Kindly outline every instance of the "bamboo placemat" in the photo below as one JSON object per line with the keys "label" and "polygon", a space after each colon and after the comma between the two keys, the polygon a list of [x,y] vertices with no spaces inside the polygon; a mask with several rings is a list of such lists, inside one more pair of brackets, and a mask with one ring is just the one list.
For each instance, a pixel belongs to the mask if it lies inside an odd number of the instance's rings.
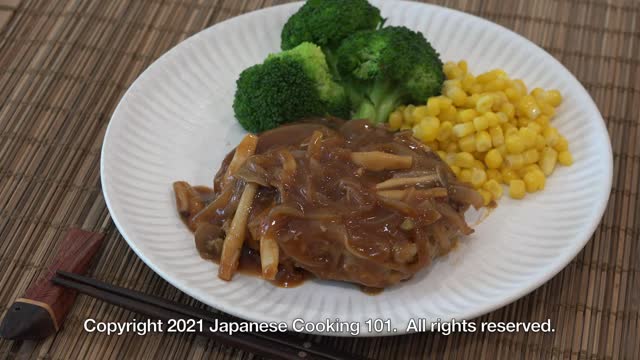
{"label": "bamboo placemat", "polygon": [[[270,0],[130,0],[0,0],[0,290],[0,313],[4,314],[9,306],[41,272],[67,227],[74,225],[96,230],[106,223],[107,238],[91,276],[196,306],[197,302],[166,283],[137,258],[110,221],[100,189],[99,164],[101,142],[111,114],[126,88],[152,61],[189,35],[220,21],[259,8],[282,2]],[[383,338],[355,339],[312,337],[308,339],[381,359],[419,358],[476,359],[511,358],[640,359],[640,248],[637,243],[640,227],[639,175],[640,156],[640,3],[636,0],[440,0],[436,3],[482,16],[506,26],[541,45],[566,65],[589,90],[606,120],[613,145],[615,170],[611,198],[602,222],[584,250],[561,273],[533,293],[504,308],[482,317],[481,321],[542,321],[551,317],[556,333],[485,333],[444,335],[429,333]],[[186,358],[247,359],[256,357],[197,336],[165,334],[109,336],[82,331],[82,321],[88,317],[104,321],[122,321],[134,318],[134,314],[86,297],[80,297],[60,334],[40,343],[0,341],[0,356],[8,358]]]}

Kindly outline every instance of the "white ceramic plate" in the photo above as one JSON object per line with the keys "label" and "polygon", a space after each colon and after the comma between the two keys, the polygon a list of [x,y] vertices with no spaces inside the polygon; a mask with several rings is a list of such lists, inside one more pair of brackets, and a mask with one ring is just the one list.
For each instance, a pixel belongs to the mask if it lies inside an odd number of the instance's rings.
{"label": "white ceramic plate", "polygon": [[[217,265],[201,259],[195,249],[192,235],[181,222],[176,213],[171,184],[174,180],[185,180],[193,184],[210,184],[223,158],[239,141],[244,132],[233,117],[232,104],[236,78],[243,69],[263,60],[268,53],[278,51],[281,28],[287,19],[301,4],[288,4],[250,13],[218,24],[187,39],[161,57],[137,79],[120,102],[111,120],[103,145],[101,171],[104,196],[115,223],[134,251],[157,273],[176,287],[210,306],[243,318],[258,321],[292,321],[297,318],[310,322],[337,319],[362,323],[360,335],[404,334],[410,318],[470,319],[503,306],[534,290],[561,270],[583,247],[594,231],[603,213],[610,191],[612,175],[612,152],[606,128],[597,108],[587,92],[566,68],[539,47],[503,27],[470,15],[435,6],[408,2],[376,2],[391,25],[403,25],[423,32],[445,60],[467,59],[473,73],[499,67],[533,87],[557,88],[565,97],[554,123],[569,141],[576,163],[570,167],[559,167],[548,180],[545,191],[528,196],[524,201],[501,200],[497,209],[453,252],[410,280],[374,296],[364,294],[355,286],[329,281],[311,281],[292,289],[278,288],[258,278],[239,274],[229,283],[217,279]],[[364,321],[377,318],[388,319],[396,331],[368,332]]]}

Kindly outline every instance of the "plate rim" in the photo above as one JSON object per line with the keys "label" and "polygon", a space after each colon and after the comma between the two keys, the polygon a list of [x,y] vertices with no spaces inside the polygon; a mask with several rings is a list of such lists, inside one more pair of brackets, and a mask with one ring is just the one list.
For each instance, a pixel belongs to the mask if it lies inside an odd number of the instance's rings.
{"label": "plate rim", "polygon": [[[589,101],[584,105],[588,107],[587,112],[597,114],[597,126],[599,131],[603,133],[607,145],[606,163],[602,164],[606,180],[597,201],[592,221],[583,227],[574,238],[580,240],[556,257],[554,262],[548,265],[538,278],[528,282],[526,286],[516,289],[499,301],[492,302],[463,314],[450,315],[450,319],[460,320],[465,319],[470,320],[501,308],[529,294],[550,280],[566,267],[588,243],[601,221],[609,201],[613,180],[613,154],[610,136],[603,117],[591,95],[573,73],[558,60],[544,49],[525,37],[499,24],[479,16],[443,6],[404,0],[396,0],[395,2],[447,11],[459,16],[468,17],[503,32],[538,49],[544,58],[564,70],[584,94]],[[149,76],[151,69],[165,63],[173,53],[187,47],[191,42],[218,27],[242,21],[261,12],[278,10],[282,8],[300,6],[303,2],[297,1],[253,10],[224,20],[195,33],[176,44],[166,51],[145,68],[128,87],[120,99],[111,116],[103,138],[100,161],[100,177],[103,196],[110,215],[119,232],[128,245],[145,264],[166,281],[184,293],[211,307],[240,318],[252,321],[267,322],[274,320],[265,316],[246,316],[239,308],[235,308],[213,298],[204,298],[200,296],[187,285],[180,284],[180,280],[158,268],[141,250],[122,225],[115,211],[106,184],[110,182],[105,167],[105,155],[115,118],[121,112],[125,102],[135,88]],[[369,333],[363,331],[356,337],[373,337],[409,334],[414,332],[400,329],[396,332]],[[328,336],[350,336],[343,333],[323,333],[313,332],[313,334]],[[385,0],[373,0],[375,4]]]}

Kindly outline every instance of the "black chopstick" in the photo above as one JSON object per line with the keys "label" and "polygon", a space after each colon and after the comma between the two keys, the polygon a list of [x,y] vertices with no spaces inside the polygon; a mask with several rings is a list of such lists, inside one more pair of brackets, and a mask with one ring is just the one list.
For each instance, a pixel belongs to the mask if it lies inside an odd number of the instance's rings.
{"label": "black chopstick", "polygon": [[[203,310],[175,303],[162,298],[123,288],[94,279],[73,273],[59,271],[51,280],[56,284],[71,288],[85,294],[151,317],[167,321],[171,319],[196,319],[211,323],[215,321],[227,321],[231,318]],[[232,346],[240,348],[269,358],[286,359],[309,359],[330,360],[353,359],[365,359],[354,354],[345,354],[332,349],[321,348],[321,346],[286,334],[256,333],[237,333],[230,335],[224,332],[217,332],[203,331],[202,334]]]}

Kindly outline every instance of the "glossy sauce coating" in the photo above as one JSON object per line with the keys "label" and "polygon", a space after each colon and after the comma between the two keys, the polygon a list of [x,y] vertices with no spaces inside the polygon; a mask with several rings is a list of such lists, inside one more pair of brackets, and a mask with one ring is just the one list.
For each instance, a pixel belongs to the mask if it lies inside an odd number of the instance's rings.
{"label": "glossy sauce coating", "polygon": [[[280,252],[279,270],[276,283],[282,286],[293,286],[312,274],[316,277],[357,283],[367,288],[383,288],[409,278],[454,246],[456,236],[472,232],[461,216],[471,203],[477,206],[481,199],[477,193],[458,181],[445,163],[434,153],[413,138],[410,133],[393,133],[362,120],[317,119],[313,121],[285,126],[260,134],[256,151],[236,173],[224,189],[220,186],[234,152],[226,156],[214,181],[214,190],[198,187],[195,191],[206,206],[197,214],[182,214],[185,221],[195,231],[196,245],[202,257],[216,261],[219,256],[221,244],[245,182],[261,184],[253,201],[247,226],[247,234],[239,268],[244,272],[260,273],[259,240],[268,234],[276,239]],[[386,164],[384,157],[399,161]]]}

